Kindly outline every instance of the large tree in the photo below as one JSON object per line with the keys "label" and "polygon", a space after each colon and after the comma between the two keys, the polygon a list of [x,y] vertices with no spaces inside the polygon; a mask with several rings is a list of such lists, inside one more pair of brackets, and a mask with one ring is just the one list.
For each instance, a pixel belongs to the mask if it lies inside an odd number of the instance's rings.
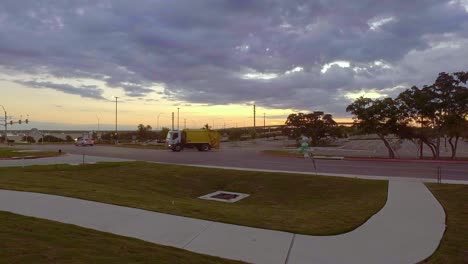
{"label": "large tree", "polygon": [[290,114],[287,119],[285,123],[286,125],[285,132],[294,137],[297,138],[302,135],[305,135],[311,138],[311,145],[316,146],[321,143],[324,138],[337,136],[339,133],[339,129],[331,114],[326,114],[320,111],[316,111],[311,113],[306,113]]}
{"label": "large tree", "polygon": [[[396,101],[400,108],[400,112],[407,121],[418,126],[406,130],[412,132],[406,135],[417,138],[429,147],[435,159],[439,158],[440,154],[440,138],[446,134],[449,138],[449,143],[451,147],[451,157],[455,159],[459,137],[463,136],[467,129],[468,101],[468,90],[466,86],[468,76],[468,72],[458,72],[451,74],[441,72],[433,85],[423,87],[420,89],[415,86],[401,93],[396,99]],[[422,157],[422,146],[420,156]]]}
{"label": "large tree", "polygon": [[429,86],[425,86],[421,89],[415,86],[414,86],[399,94],[395,101],[399,108],[400,118],[406,120],[407,123],[411,125],[401,130],[400,137],[405,139],[414,140],[418,140],[420,144],[419,148],[420,152],[419,154],[421,159],[423,156],[423,144],[427,145],[431,151],[434,158],[437,158],[439,151],[439,145],[436,144],[435,138],[437,138],[436,134],[433,128],[436,124],[435,120],[435,106],[432,102],[434,94]]}
{"label": "large tree", "polygon": [[354,115],[354,126],[358,128],[362,133],[371,134],[375,134],[382,140],[388,151],[389,158],[395,158],[395,153],[387,137],[388,135],[397,133],[406,124],[401,122],[399,110],[392,98],[389,98],[373,100],[369,98],[360,97],[347,107],[346,110]]}
{"label": "large tree", "polygon": [[437,120],[438,136],[437,144],[440,145],[440,134],[442,132],[449,136],[449,143],[451,147],[452,155],[451,154],[452,160],[456,155],[457,145],[459,139],[468,127],[467,123],[468,111],[468,89],[466,85],[468,78],[468,72],[457,72],[450,74],[442,72],[431,87],[434,94],[435,114]]}

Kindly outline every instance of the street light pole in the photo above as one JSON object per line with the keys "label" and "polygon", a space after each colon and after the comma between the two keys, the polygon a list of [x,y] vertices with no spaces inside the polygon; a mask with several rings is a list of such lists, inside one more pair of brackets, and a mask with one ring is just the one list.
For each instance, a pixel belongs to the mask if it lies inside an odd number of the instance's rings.
{"label": "street light pole", "polygon": [[174,112],[172,112],[172,130],[174,130]]}
{"label": "street light pole", "polygon": [[100,131],[100,120],[98,115],[96,115],[96,116],[98,123],[97,122],[98,126],[98,134]]}
{"label": "street light pole", "polygon": [[157,117],[157,129],[159,130],[160,129],[159,124],[159,119],[161,114],[162,114],[164,113],[159,113]]}
{"label": "street light pole", "polygon": [[117,124],[119,123],[117,123],[118,121],[117,112],[118,114],[117,110],[118,110],[117,106],[118,100],[119,97],[115,96],[115,142],[117,145],[117,133],[118,129]]}
{"label": "street light pole", "polygon": [[95,140],[99,141],[100,127],[100,120],[98,115],[96,114],[98,128]]}
{"label": "street light pole", "polygon": [[4,123],[4,127],[5,139],[5,143],[8,144],[7,133],[7,113],[3,105],[0,106],[4,109],[3,110],[5,115],[4,118],[5,118]]}
{"label": "street light pole", "polygon": [[256,106],[254,103],[253,108],[253,123],[254,127],[253,136],[255,140],[256,137]]}

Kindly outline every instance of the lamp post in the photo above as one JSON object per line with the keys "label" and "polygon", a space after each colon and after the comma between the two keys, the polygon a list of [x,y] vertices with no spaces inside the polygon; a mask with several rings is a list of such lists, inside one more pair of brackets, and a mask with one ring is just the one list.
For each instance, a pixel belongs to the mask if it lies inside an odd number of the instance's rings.
{"label": "lamp post", "polygon": [[115,143],[116,145],[118,141],[117,138],[117,134],[118,128],[117,126],[118,122],[117,124],[118,120],[117,113],[118,107],[117,109],[118,98],[120,97],[115,96]]}
{"label": "lamp post", "polygon": [[174,112],[172,112],[172,130],[174,130]]}
{"label": "lamp post", "polygon": [[179,130],[179,109],[181,108],[177,108],[177,130]]}
{"label": "lamp post", "polygon": [[159,124],[159,119],[161,114],[162,114],[164,113],[159,113],[157,117],[157,129],[159,130],[160,129]]}
{"label": "lamp post", "polygon": [[256,136],[256,106],[254,102],[253,107],[253,123],[254,127],[253,134],[254,140]]}
{"label": "lamp post", "polygon": [[1,105],[1,106],[3,110],[5,115],[4,118],[5,118],[4,121],[4,127],[5,139],[5,143],[8,144],[7,135],[7,113],[3,105]]}
{"label": "lamp post", "polygon": [[96,114],[98,129],[96,136],[95,140],[96,139],[98,141],[99,141],[100,133],[100,120],[98,115]]}
{"label": "lamp post", "polygon": [[98,115],[96,115],[98,128],[98,134],[100,131],[100,120]]}

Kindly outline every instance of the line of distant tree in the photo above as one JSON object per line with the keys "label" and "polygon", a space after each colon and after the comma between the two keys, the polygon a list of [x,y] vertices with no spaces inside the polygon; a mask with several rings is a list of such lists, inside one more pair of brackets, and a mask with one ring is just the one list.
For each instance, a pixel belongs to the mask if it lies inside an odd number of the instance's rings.
{"label": "line of distant tree", "polygon": [[161,140],[166,138],[169,128],[164,127],[159,131],[153,131],[150,125],[139,124],[136,131],[127,131],[118,133],[116,137],[114,132],[103,133],[99,139],[105,142],[112,142],[117,138],[120,142],[131,141],[146,141]]}
{"label": "line of distant tree", "polygon": [[[69,142],[73,142],[74,140],[70,135],[66,135],[66,138],[64,139],[50,135],[44,135],[44,136],[37,140],[38,143],[47,142],[58,143]],[[23,136],[22,139],[23,142],[34,143],[36,143],[36,141],[33,136]]]}

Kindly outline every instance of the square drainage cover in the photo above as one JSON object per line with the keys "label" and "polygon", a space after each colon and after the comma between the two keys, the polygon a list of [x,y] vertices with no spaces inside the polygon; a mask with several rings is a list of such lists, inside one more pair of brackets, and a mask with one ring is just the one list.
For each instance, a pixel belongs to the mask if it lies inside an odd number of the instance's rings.
{"label": "square drainage cover", "polygon": [[236,202],[240,200],[249,196],[248,194],[232,192],[224,191],[218,191],[202,196],[198,197],[201,199],[211,200],[223,202],[232,203]]}

